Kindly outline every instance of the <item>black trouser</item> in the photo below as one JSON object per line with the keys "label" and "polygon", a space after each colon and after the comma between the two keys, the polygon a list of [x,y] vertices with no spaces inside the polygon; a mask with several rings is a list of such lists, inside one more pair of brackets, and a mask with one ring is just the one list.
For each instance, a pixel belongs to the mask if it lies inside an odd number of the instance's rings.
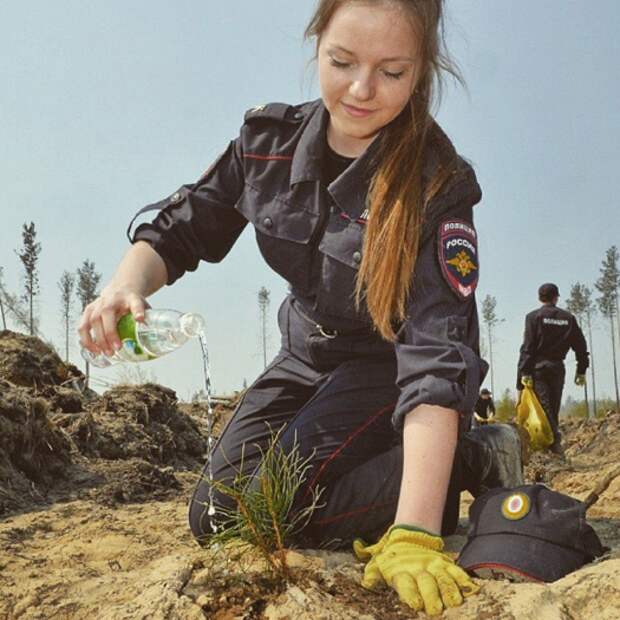
{"label": "black trouser", "polygon": [[[356,536],[372,540],[381,535],[394,518],[400,487],[402,467],[402,437],[391,426],[391,416],[399,394],[395,384],[396,366],[394,347],[372,335],[325,337],[301,312],[290,296],[280,308],[278,319],[282,335],[282,349],[270,365],[247,391],[214,448],[212,465],[214,479],[230,483],[237,468],[251,474],[259,468],[261,452],[269,442],[271,430],[283,429],[279,445],[288,452],[296,442],[301,458],[310,458],[311,469],[301,490],[296,497],[294,509],[308,502],[312,488],[322,488],[321,505],[314,513],[300,541],[309,546],[345,546]],[[491,450],[482,437],[486,428],[462,436],[457,450],[443,523],[443,533],[452,533],[458,524],[460,490],[467,488],[475,493],[480,491],[481,480],[490,469]],[[208,500],[209,488],[205,469],[191,501],[189,518],[192,531],[198,539],[209,533]],[[228,497],[215,491],[215,505],[235,508]]]}
{"label": "black trouser", "polygon": [[551,447],[558,447],[561,443],[561,434],[559,428],[559,414],[563,389],[565,378],[565,370],[563,362],[546,362],[536,366],[534,374],[534,389],[539,400],[547,416],[554,434],[554,442]]}

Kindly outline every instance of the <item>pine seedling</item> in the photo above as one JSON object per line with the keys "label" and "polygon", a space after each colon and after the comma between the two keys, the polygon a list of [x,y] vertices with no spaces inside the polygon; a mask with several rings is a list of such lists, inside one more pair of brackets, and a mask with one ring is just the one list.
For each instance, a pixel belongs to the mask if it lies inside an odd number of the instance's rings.
{"label": "pine seedling", "polygon": [[229,484],[213,481],[214,489],[234,500],[233,508],[218,508],[220,526],[205,542],[212,548],[224,548],[233,544],[237,551],[254,546],[266,562],[273,575],[289,581],[290,574],[286,561],[286,546],[308,523],[313,512],[317,508],[322,490],[316,487],[309,492],[309,500],[303,508],[292,512],[294,498],[306,480],[313,454],[305,459],[301,457],[296,438],[291,450],[285,453],[279,442],[283,430],[272,433],[267,448],[258,447],[261,455],[261,464],[256,472],[243,473],[243,462],[239,467],[233,480]]}

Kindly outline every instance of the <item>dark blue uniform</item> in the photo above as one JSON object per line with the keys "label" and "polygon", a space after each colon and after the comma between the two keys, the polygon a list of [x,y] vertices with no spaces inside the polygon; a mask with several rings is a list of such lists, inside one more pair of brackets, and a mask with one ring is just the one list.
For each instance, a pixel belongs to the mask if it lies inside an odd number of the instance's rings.
{"label": "dark blue uniform", "polygon": [[[312,455],[312,469],[297,502],[301,506],[313,486],[322,486],[324,507],[315,513],[306,533],[313,543],[337,538],[346,544],[354,535],[373,537],[393,519],[399,491],[402,453],[400,428],[405,415],[420,404],[438,405],[460,411],[465,429],[487,367],[478,352],[478,324],[474,294],[479,269],[472,209],[482,196],[471,167],[454,153],[451,143],[435,124],[424,179],[432,178],[442,152],[454,154],[452,175],[426,208],[421,247],[414,275],[407,320],[397,327],[397,343],[384,342],[373,329],[366,307],[356,309],[354,299],[355,278],[362,258],[368,189],[376,164],[377,140],[333,181],[325,171],[327,112],[320,100],[296,106],[272,104],[248,111],[239,136],[196,184],[183,187],[153,208],[161,210],[152,223],[139,225],[132,240],[147,240],[166,262],[169,284],[204,261],[222,261],[248,222],[254,227],[259,248],[269,265],[290,283],[290,293],[280,308],[278,318],[282,339],[281,351],[247,392],[215,447],[213,469],[217,479],[229,480],[245,446],[243,468],[251,472],[259,465],[259,446],[265,446],[270,429],[286,427],[280,442],[286,449],[297,439],[303,457]],[[477,487],[490,454],[482,439],[463,438],[453,478],[444,529],[453,529],[458,511],[458,493],[463,486]],[[190,523],[195,536],[203,536],[208,527],[205,506],[208,490],[205,479],[197,486],[190,509]],[[227,504],[227,499],[218,495],[217,502]]]}
{"label": "dark blue uniform", "polygon": [[559,450],[561,439],[559,428],[559,413],[565,377],[564,360],[570,348],[574,350],[577,361],[577,374],[585,374],[589,364],[589,355],[585,338],[574,316],[570,312],[552,305],[544,305],[526,315],[524,335],[518,366],[517,389],[522,390],[521,377],[532,376],[534,380],[534,389],[548,418],[554,433],[554,443],[551,450]]}

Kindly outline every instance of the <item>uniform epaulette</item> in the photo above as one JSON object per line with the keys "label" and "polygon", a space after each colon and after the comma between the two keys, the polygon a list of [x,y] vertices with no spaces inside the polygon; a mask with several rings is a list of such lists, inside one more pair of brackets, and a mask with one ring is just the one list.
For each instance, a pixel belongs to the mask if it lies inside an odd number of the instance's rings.
{"label": "uniform epaulette", "polygon": [[304,114],[291,105],[283,103],[269,103],[255,106],[246,112],[244,118],[246,122],[251,120],[266,119],[285,121],[299,122],[303,119]]}

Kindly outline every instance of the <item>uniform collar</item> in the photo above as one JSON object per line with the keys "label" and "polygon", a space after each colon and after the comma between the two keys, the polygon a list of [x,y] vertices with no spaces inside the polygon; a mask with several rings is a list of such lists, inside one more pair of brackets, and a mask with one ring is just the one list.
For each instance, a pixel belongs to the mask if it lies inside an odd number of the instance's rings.
{"label": "uniform collar", "polygon": [[[321,99],[312,103],[307,121],[293,155],[290,180],[291,186],[297,183],[305,181],[320,181],[323,174],[323,163],[326,144],[326,131],[329,118],[329,114]],[[373,161],[378,150],[379,136],[369,146],[342,174],[329,185],[328,191],[339,207],[353,217],[359,217],[365,208],[366,198],[374,169]]]}
{"label": "uniform collar", "polygon": [[[322,177],[327,125],[329,114],[320,98],[308,105],[308,116],[293,155],[290,179],[290,186],[305,181],[320,181]],[[328,191],[333,199],[352,219],[356,219],[363,214],[372,177],[376,169],[376,156],[381,140],[380,134],[359,157],[336,179],[328,187]],[[455,206],[472,206],[480,200],[481,194],[473,169],[464,160],[460,160],[452,178],[430,202],[425,217],[427,224]],[[433,128],[436,136],[436,142],[431,148],[423,175],[423,179],[429,179],[439,162],[438,156],[439,150],[437,143],[443,143],[443,148],[455,149],[449,139],[435,122]]]}
{"label": "uniform collar", "polygon": [[291,166],[290,185],[305,181],[315,181],[321,179],[323,155],[325,146],[325,136],[329,115],[321,99],[311,103],[308,117],[294,152]]}

